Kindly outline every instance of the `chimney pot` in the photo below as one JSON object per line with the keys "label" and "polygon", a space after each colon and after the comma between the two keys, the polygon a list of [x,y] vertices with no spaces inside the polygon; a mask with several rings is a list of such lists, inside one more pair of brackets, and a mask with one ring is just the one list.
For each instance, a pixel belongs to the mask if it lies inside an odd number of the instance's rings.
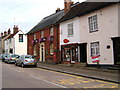
{"label": "chimney pot", "polygon": [[13,30],[14,33],[18,32],[18,26],[16,25],[14,25]]}
{"label": "chimney pot", "polygon": [[64,8],[65,14],[71,7],[71,6],[74,2],[70,0],[64,0]]}
{"label": "chimney pot", "polygon": [[8,35],[11,33],[10,28],[8,30]]}
{"label": "chimney pot", "polygon": [[1,37],[3,37],[3,33],[1,33]]}
{"label": "chimney pot", "polygon": [[8,35],[7,34],[6,30],[5,32],[4,30],[4,36]]}
{"label": "chimney pot", "polygon": [[60,8],[57,8],[56,13],[60,11]]}

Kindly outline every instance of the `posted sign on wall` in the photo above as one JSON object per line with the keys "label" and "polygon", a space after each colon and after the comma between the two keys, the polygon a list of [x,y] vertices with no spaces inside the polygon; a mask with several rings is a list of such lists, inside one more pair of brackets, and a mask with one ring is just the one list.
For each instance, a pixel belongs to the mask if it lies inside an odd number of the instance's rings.
{"label": "posted sign on wall", "polygon": [[97,62],[98,63],[100,59],[100,55],[96,56],[92,56],[92,62],[95,63]]}

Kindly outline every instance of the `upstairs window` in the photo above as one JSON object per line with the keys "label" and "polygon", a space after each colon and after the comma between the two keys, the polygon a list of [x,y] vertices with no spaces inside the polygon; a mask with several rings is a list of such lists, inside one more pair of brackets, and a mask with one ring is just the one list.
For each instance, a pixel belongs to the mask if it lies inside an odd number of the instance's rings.
{"label": "upstairs window", "polygon": [[41,38],[44,38],[44,31],[41,31]]}
{"label": "upstairs window", "polygon": [[88,18],[89,24],[89,32],[91,33],[97,31],[98,31],[98,26],[97,15],[93,15],[95,16],[92,16]]}
{"label": "upstairs window", "polygon": [[74,33],[73,28],[73,23],[67,25],[68,29],[68,34],[69,38],[71,35],[72,37]]}
{"label": "upstairs window", "polygon": [[23,42],[23,34],[19,34],[19,42]]}
{"label": "upstairs window", "polygon": [[50,36],[53,36],[54,35],[54,31],[53,33],[54,30],[53,27],[51,28],[50,29]]}
{"label": "upstairs window", "polygon": [[34,34],[34,40],[36,40],[36,34]]}

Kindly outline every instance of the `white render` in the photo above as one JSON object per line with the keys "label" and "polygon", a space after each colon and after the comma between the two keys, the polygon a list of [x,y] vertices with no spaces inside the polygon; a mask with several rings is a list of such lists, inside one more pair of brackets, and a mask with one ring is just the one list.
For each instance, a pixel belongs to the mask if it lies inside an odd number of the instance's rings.
{"label": "white render", "polygon": [[[64,22],[60,23],[60,45],[65,45],[65,43],[63,43],[63,39],[68,39],[70,42],[66,44],[77,43],[87,43],[87,64],[95,64],[97,63],[92,63],[91,52],[90,44],[93,42],[98,42],[99,40],[100,46],[100,64],[103,65],[114,65],[114,61],[113,46],[113,42],[111,38],[120,36],[120,25],[118,25],[120,21],[119,17],[120,13],[120,5],[117,4],[110,6],[93,12],[85,15],[78,18],[78,17]],[[97,15],[98,21],[98,27],[99,31],[95,32],[89,33],[89,29],[88,18],[89,17],[94,15]],[[68,23],[70,23],[73,22],[74,26],[74,36],[72,37],[67,37],[67,28],[66,28]],[[110,45],[110,49],[107,49],[107,45]]]}
{"label": "white render", "polygon": [[[66,45],[66,43],[63,42],[64,39],[68,39],[69,41],[67,44],[79,43],[80,43],[80,36],[79,38],[80,34],[80,30],[79,27],[80,29],[79,22],[79,18],[75,18],[71,20],[69,20],[65,22],[60,23],[60,45]],[[68,36],[67,25],[71,23],[73,23],[73,27],[74,35],[72,36]]]}
{"label": "white render", "polygon": [[[86,15],[81,17],[80,18],[80,38],[81,36],[80,41],[82,43],[87,42],[87,63],[89,64],[93,64],[92,61],[91,54],[90,56],[91,51],[90,47],[90,43],[99,41],[100,45],[100,64],[108,64],[113,65],[114,63],[113,48],[113,42],[111,38],[112,37],[117,37],[118,35],[118,5],[112,5],[112,6],[102,9]],[[88,20],[87,22],[88,18],[89,17],[95,15],[97,15],[98,19],[98,27],[99,31],[91,33],[89,33]],[[107,45],[110,45],[110,49],[107,49]]]}
{"label": "white render", "polygon": [[[11,42],[10,44],[10,39],[5,40],[5,52],[6,54],[10,54],[10,51],[9,51],[11,47],[13,50],[13,54],[24,55],[22,54],[27,54],[27,36],[20,30],[18,30],[20,31],[11,38]],[[19,34],[23,34],[23,42],[19,42]]]}

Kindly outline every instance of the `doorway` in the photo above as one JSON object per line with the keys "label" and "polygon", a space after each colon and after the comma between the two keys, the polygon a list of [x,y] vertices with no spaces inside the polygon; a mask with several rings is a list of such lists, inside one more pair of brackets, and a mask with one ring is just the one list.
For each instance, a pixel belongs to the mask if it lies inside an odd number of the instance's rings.
{"label": "doorway", "polygon": [[83,63],[87,63],[87,43],[82,43],[84,44],[80,44],[80,62]]}
{"label": "doorway", "polygon": [[45,47],[44,43],[41,43],[40,46],[40,62],[44,62],[45,60],[45,49],[44,45]]}
{"label": "doorway", "polygon": [[114,55],[114,64],[116,65],[120,65],[120,37],[116,37],[118,38],[113,38],[113,43]]}

